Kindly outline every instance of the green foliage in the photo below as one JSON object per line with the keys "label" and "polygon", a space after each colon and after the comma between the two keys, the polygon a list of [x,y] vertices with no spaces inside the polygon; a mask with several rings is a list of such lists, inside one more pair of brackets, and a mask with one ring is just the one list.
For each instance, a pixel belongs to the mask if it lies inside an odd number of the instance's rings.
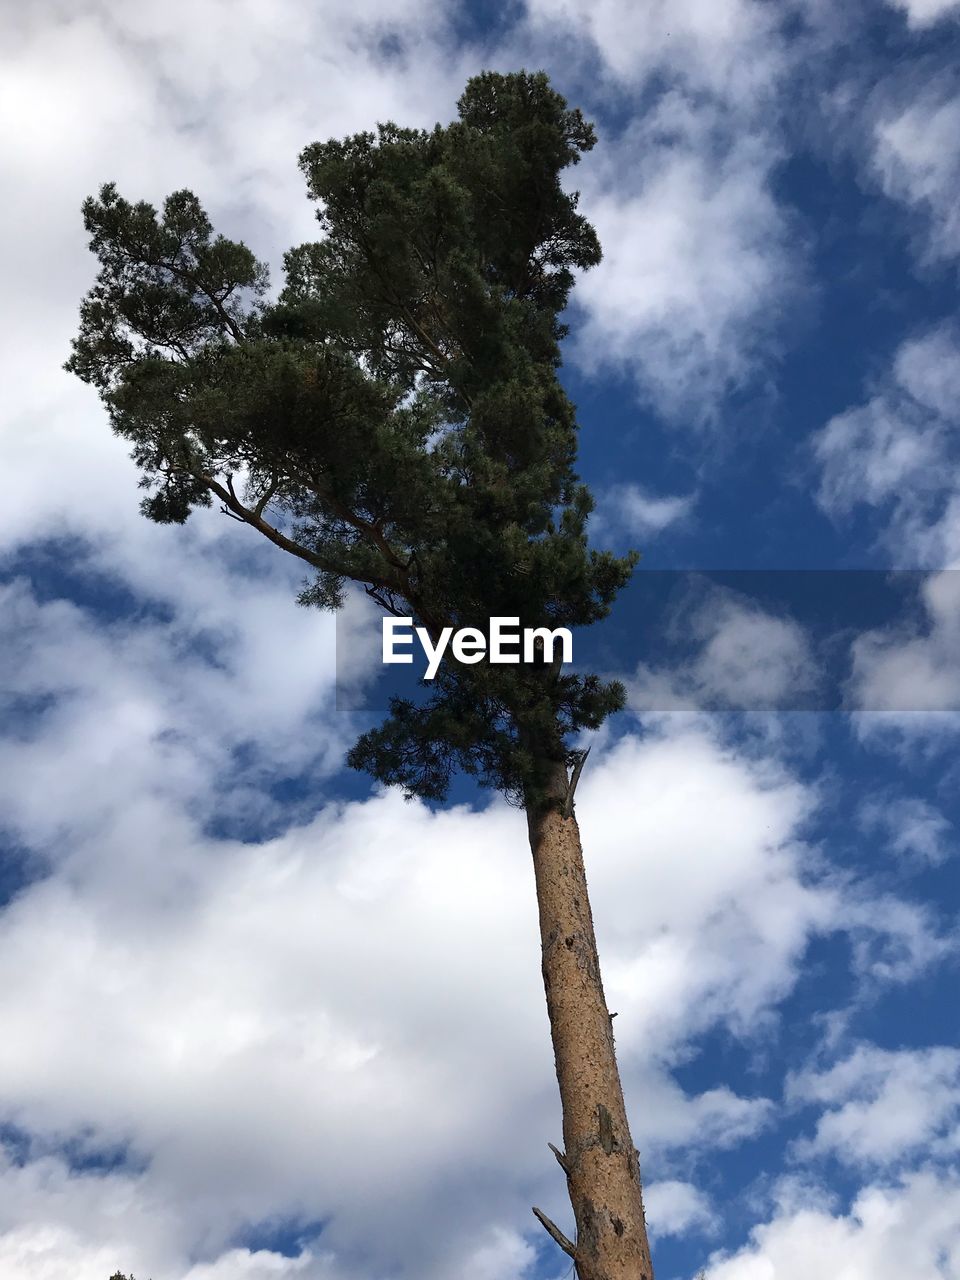
{"label": "green foliage", "polygon": [[[599,262],[600,244],[559,177],[594,144],[593,129],[550,86],[545,74],[483,74],[468,82],[455,123],[426,132],[381,124],[376,132],[310,145],[299,158],[323,237],[286,253],[284,286],[274,302],[267,301],[267,272],[245,245],[218,237],[190,192],[172,194],[159,213],[146,203],[129,204],[108,184],[82,210],[102,270],[82,307],[80,331],[67,367],[99,389],[115,430],[131,442],[147,493],[141,509],[156,522],[181,522],[211,500],[311,566],[312,580],[299,599],[306,604],[337,608],[346,581],[361,583],[385,609],[411,615],[435,635],[443,625],[483,627],[491,615],[518,616],[522,626],[584,626],[605,616],[636,561],[589,550],[584,529],[593,501],[575,474],[576,414],[558,380],[563,313],[577,270]],[[622,687],[542,666],[498,667],[445,665],[424,706],[398,700],[384,725],[360,738],[349,762],[413,794],[442,799],[454,769],[464,769],[523,803],[532,801],[551,762],[567,758],[570,733],[597,726],[622,703]]]}

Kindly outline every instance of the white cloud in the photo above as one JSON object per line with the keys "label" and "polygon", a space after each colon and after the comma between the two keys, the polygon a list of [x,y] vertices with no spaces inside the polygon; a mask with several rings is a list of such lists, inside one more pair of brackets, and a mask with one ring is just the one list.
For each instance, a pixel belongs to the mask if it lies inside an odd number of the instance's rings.
{"label": "white cloud", "polygon": [[858,819],[861,826],[868,833],[882,832],[885,836],[888,848],[893,855],[906,863],[919,867],[939,865],[947,859],[953,851],[954,846],[952,825],[940,810],[927,801],[916,797],[901,797],[893,800],[877,798],[865,802],[861,807]]}
{"label": "white cloud", "polygon": [[820,503],[829,515],[839,518],[864,505],[875,507],[885,522],[880,534],[881,544],[895,556],[895,563],[904,567],[946,567],[960,562],[960,490],[955,463],[960,455],[960,339],[953,328],[945,324],[903,344],[896,354],[891,372],[867,403],[834,417],[814,439],[815,456],[821,468]]}
{"label": "white cloud", "polygon": [[626,483],[613,486],[602,493],[595,513],[591,518],[591,532],[594,538],[601,541],[612,536],[645,537],[656,535],[671,527],[688,521],[696,501],[696,495],[656,496],[637,483]]}
{"label": "white cloud", "polygon": [[530,1275],[536,1261],[536,1251],[518,1231],[496,1228],[484,1234],[490,1237],[465,1258],[459,1273],[466,1280],[517,1280]]}
{"label": "white cloud", "polygon": [[770,174],[783,155],[775,102],[794,58],[770,6],[750,0],[660,0],[635,9],[613,0],[531,0],[525,48],[562,50],[567,73],[582,101],[600,90],[625,124],[615,132],[602,132],[599,145],[570,180],[582,189],[584,212],[596,225],[604,252],[603,262],[578,281],[574,305],[582,317],[572,350],[584,370],[596,376],[617,370],[636,380],[641,396],[663,414],[693,425],[718,422],[726,392],[765,380],[789,303],[802,286],[802,243],[788,211],[773,195]]}
{"label": "white cloud", "polygon": [[[65,600],[40,602],[22,579],[0,588],[0,634],[3,638],[9,739],[0,739],[0,790],[8,823],[17,823],[41,849],[57,844],[63,834],[112,818],[155,835],[150,809],[172,794],[184,805],[207,803],[212,789],[220,791],[218,816],[233,822],[269,820],[272,815],[266,785],[279,774],[294,776],[306,768],[321,774],[336,766],[351,732],[348,722],[330,716],[334,674],[332,617],[296,608],[288,581],[262,581],[254,595],[249,578],[186,556],[187,574],[138,584],[139,615],[110,625]],[[54,699],[46,712],[21,726],[15,709],[39,697]],[[166,606],[170,617],[152,622],[141,612],[147,604]],[[118,811],[115,798],[125,788],[130,805]]]}
{"label": "white cloud", "polygon": [[960,126],[960,97],[945,96],[941,89],[927,87],[906,103],[882,112],[874,130],[873,166],[886,194],[903,203],[924,221],[925,231],[924,257],[928,260],[955,258],[960,252],[960,216],[957,211],[957,199],[960,194],[960,167],[955,140]]}
{"label": "white cloud", "polygon": [[753,105],[757,97],[768,92],[783,66],[784,55],[776,38],[776,20],[767,7],[752,0],[654,0],[642,9],[627,8],[613,0],[531,0],[528,10],[534,30],[541,26],[545,35],[555,34],[558,27],[567,26],[591,41],[611,74],[624,83],[638,82],[657,68],[671,71],[670,78],[733,103]]}
{"label": "white cloud", "polygon": [[688,593],[672,607],[668,628],[672,636],[696,647],[692,655],[671,665],[640,665],[629,685],[631,705],[641,711],[693,710],[704,706],[765,712],[774,711],[804,699],[817,687],[818,675],[810,643],[802,627],[791,618],[773,615],[738,593],[706,582],[698,588],[694,578]]}
{"label": "white cloud", "polygon": [[917,404],[943,418],[955,417],[960,393],[960,364],[956,332],[947,327],[933,330],[923,338],[906,342],[896,354],[894,372],[895,380]]}
{"label": "white cloud", "polygon": [[[0,1249],[50,1248],[56,1280],[75,1256],[98,1266],[120,1233],[139,1272],[184,1276],[197,1253],[229,1274],[239,1227],[277,1215],[326,1220],[321,1253],[362,1258],[366,1276],[415,1255],[422,1275],[524,1273],[532,1225],[524,1207],[562,1194],[544,1146],[560,1132],[539,974],[535,905],[522,819],[504,806],[433,814],[394,795],[325,809],[308,824],[261,845],[212,840],[198,826],[216,806],[201,728],[192,727],[172,764],[156,726],[170,710],[158,694],[153,636],[115,646],[67,605],[35,606],[28,597],[17,604],[24,633],[16,687],[28,693],[60,688],[63,704],[42,717],[31,740],[27,772],[4,773],[5,807],[21,840],[45,843],[51,875],[25,889],[5,908],[0,936],[0,1088],[4,1118],[25,1129],[38,1149],[77,1136],[87,1151],[126,1142],[145,1171],[133,1178],[119,1228],[110,1194],[77,1208],[90,1174],[63,1175],[59,1199],[41,1187],[21,1218],[13,1214]],[[923,918],[885,914],[883,904],[810,883],[794,833],[813,798],[780,769],[741,759],[700,731],[624,743],[590,764],[580,794],[601,950],[627,1090],[645,1159],[668,1148],[734,1144],[770,1122],[770,1102],[718,1087],[688,1097],[663,1070],[711,1025],[751,1036],[796,980],[812,933],[847,927],[914,953]],[[239,685],[213,684],[194,714],[214,721]],[[702,1204],[666,1194],[665,1221],[706,1221]],[[78,665],[65,678],[50,637],[75,644]],[[427,1203],[446,1225],[426,1246],[418,1226]],[[110,730],[86,682],[113,690]],[[198,798],[189,766],[192,753],[208,794]],[[290,1269],[293,1263],[243,1258],[250,1267]],[[310,1260],[306,1276],[326,1277],[326,1262]],[[237,722],[224,720],[225,745],[237,740]]]}
{"label": "white cloud", "polygon": [[752,1231],[750,1244],[732,1256],[718,1255],[707,1269],[708,1280],[808,1280],[813,1276],[852,1280],[899,1280],[908,1274],[912,1280],[952,1280],[960,1271],[960,1184],[953,1178],[921,1171],[895,1186],[868,1186],[859,1193],[849,1213],[835,1216],[818,1204],[783,1206],[770,1222]]}
{"label": "white cloud", "polygon": [[[620,1053],[669,1058],[693,1033],[718,1019],[745,1034],[757,1027],[793,981],[798,959],[810,935],[849,929],[859,972],[875,979],[897,981],[914,975],[942,954],[943,942],[929,934],[930,923],[911,902],[877,896],[862,888],[815,882],[806,875],[806,852],[790,835],[816,798],[769,758],[749,760],[701,730],[678,724],[641,742],[627,740],[608,756],[604,769],[587,769],[578,792],[586,830],[590,831],[591,883],[604,902],[603,953],[610,1006],[620,1012],[616,1030]],[[604,819],[630,796],[630,840],[615,837]],[[737,1110],[733,1122],[763,1123],[760,1113]],[[629,885],[643,868],[635,899]],[[635,901],[645,902],[643,918],[636,915]]]}
{"label": "white cloud", "polygon": [[[455,811],[437,819],[395,797],[328,812],[310,827],[267,846],[204,845],[175,812],[157,808],[153,832],[97,830],[90,840],[109,843],[125,891],[82,871],[30,889],[6,910],[0,968],[20,990],[7,1009],[0,1082],[6,1117],[51,1140],[84,1130],[92,1143],[131,1141],[150,1160],[146,1183],[179,1222],[179,1238],[217,1253],[242,1221],[294,1214],[333,1218],[325,1236],[354,1250],[366,1241],[371,1267],[416,1254],[424,1274],[450,1274],[442,1256],[511,1206],[507,1178],[479,1209],[469,1188],[471,1179],[486,1179],[519,1129],[543,1124],[554,1101],[546,1089],[549,1047],[542,1031],[533,904],[517,817],[505,809],[479,820]],[[444,1202],[447,1227],[432,1243],[418,1237],[423,1204]],[[542,1159],[543,1139],[516,1152],[514,1179],[524,1180]],[[152,856],[151,875],[130,877],[121,860],[126,847],[140,871],[145,845]],[[494,921],[499,942],[480,976],[475,960]],[[503,854],[493,860],[480,851],[491,838]],[[170,842],[172,856],[163,860],[159,841]]]}
{"label": "white cloud", "polygon": [[299,1258],[287,1258],[267,1251],[231,1250],[219,1260],[220,1269],[211,1272],[205,1263],[190,1265],[179,1219],[150,1190],[143,1176],[125,1171],[73,1171],[62,1158],[46,1155],[13,1163],[0,1146],[0,1269],[6,1280],[106,1280],[118,1270],[145,1280],[152,1276],[177,1274],[177,1280],[209,1280],[210,1274],[220,1277],[244,1276],[262,1280],[295,1275],[302,1280],[343,1280],[344,1273],[333,1268],[323,1250],[304,1250]]}
{"label": "white cloud", "polygon": [[[874,41],[877,5],[838,5],[828,0],[800,0],[790,7],[801,28],[795,47],[805,68],[787,89],[810,90],[797,114],[804,145],[811,146],[828,182],[848,164],[852,164],[867,202],[873,206],[869,225],[890,240],[891,218],[874,196],[880,192],[897,206],[922,283],[953,273],[960,250],[960,221],[957,214],[960,172],[955,141],[960,103],[953,73],[951,47],[960,10],[957,0],[884,0],[887,7],[904,14],[903,28],[880,15],[893,42],[882,47]],[[889,253],[885,245],[849,262],[845,273],[866,282],[874,253]]]}
{"label": "white cloud", "polygon": [[[182,1280],[377,1280],[385,1274],[338,1261],[324,1246],[322,1236],[291,1254],[260,1248],[233,1247],[208,1258],[209,1245],[186,1237],[181,1219],[151,1193],[143,1177],[122,1172],[104,1173],[71,1171],[62,1160],[47,1156],[12,1166],[0,1150],[0,1190],[5,1198],[0,1217],[0,1267],[5,1280],[105,1280],[117,1271],[143,1278],[161,1275]],[[529,1280],[536,1256],[534,1248],[515,1231],[497,1227],[481,1230],[457,1261],[457,1275],[470,1280]]]}
{"label": "white cloud", "polygon": [[709,1232],[716,1228],[717,1220],[708,1196],[691,1183],[677,1180],[665,1180],[647,1185],[644,1190],[645,1209],[653,1236],[682,1235],[696,1231]]}
{"label": "white cloud", "polygon": [[786,299],[798,285],[798,270],[785,216],[768,187],[769,171],[776,158],[775,147],[752,129],[708,106],[694,105],[674,90],[601,155],[583,177],[584,209],[595,223],[604,249],[604,261],[580,280],[574,302],[585,318],[575,337],[575,356],[587,371],[595,374],[612,367],[630,372],[661,412],[698,422],[716,422],[724,394],[756,377],[769,356]]}
{"label": "white cloud", "polygon": [[859,1045],[846,1059],[823,1071],[811,1070],[796,1073],[788,1080],[787,1095],[791,1100],[824,1106],[813,1137],[797,1144],[798,1158],[830,1154],[851,1165],[879,1166],[898,1163],[908,1157],[936,1154],[951,1160],[960,1149],[960,1050],[944,1047],[890,1051],[871,1045]]}
{"label": "white cloud", "polygon": [[957,658],[960,635],[960,572],[950,570],[922,577],[919,582],[919,616],[885,628],[868,631],[857,637],[851,648],[851,673],[847,694],[850,706],[864,713],[858,716],[858,729],[864,736],[878,739],[935,740],[960,728],[960,665]]}
{"label": "white cloud", "polygon": [[924,29],[937,23],[946,18],[956,16],[960,8],[959,0],[888,0],[888,3],[904,12],[910,27],[916,29]]}

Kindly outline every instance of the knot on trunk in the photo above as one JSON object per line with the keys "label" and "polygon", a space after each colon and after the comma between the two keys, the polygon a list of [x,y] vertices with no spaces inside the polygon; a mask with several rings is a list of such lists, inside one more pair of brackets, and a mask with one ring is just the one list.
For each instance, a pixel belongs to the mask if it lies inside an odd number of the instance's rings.
{"label": "knot on trunk", "polygon": [[599,1143],[606,1155],[612,1154],[615,1149],[619,1150],[620,1145],[615,1136],[612,1117],[608,1109],[601,1103],[597,1103],[598,1121],[598,1135]]}

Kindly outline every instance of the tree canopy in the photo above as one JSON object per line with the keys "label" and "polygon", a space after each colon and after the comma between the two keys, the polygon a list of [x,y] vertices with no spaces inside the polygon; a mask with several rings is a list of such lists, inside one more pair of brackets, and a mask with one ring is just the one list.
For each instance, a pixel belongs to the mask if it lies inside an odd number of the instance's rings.
{"label": "tree canopy", "polygon": [[[142,477],[144,514],[157,522],[184,522],[195,507],[217,504],[310,566],[302,604],[338,608],[347,583],[361,583],[385,610],[411,616],[435,636],[443,626],[484,628],[492,615],[517,616],[522,627],[586,626],[605,616],[636,560],[589,549],[585,530],[593,499],[575,472],[577,415],[558,378],[565,309],[576,272],[600,261],[598,239],[560,178],[595,142],[593,128],[552,89],[545,74],[477,75],[465,88],[454,123],[424,131],[383,124],[374,131],[308,146],[299,157],[310,199],[316,202],[321,237],[285,254],[283,288],[271,299],[267,269],[246,245],[218,235],[194,193],[178,190],[158,209],[126,200],[109,183],[82,208],[100,272],[82,306],[80,329],[67,367],[100,391],[115,431],[131,442]],[[528,804],[549,761],[570,761],[569,735],[596,726],[623,702],[622,686],[550,665],[464,666],[446,661],[425,700],[394,699],[385,722],[359,738],[349,762],[412,794],[440,800],[457,768]]]}

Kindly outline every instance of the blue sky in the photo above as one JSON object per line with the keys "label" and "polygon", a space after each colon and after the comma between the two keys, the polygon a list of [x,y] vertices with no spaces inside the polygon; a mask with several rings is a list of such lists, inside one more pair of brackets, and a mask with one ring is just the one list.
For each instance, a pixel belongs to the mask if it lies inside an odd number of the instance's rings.
{"label": "blue sky", "polygon": [[960,1279],[960,1049],[956,1034],[960,693],[960,328],[956,316],[960,231],[960,5],[950,0],[649,0],[536,0],[503,7],[385,0],[173,0],[161,6],[41,0],[3,13],[0,164],[4,179],[3,495],[0,512],[0,1274],[13,1280],[104,1280],[118,1268],[158,1280],[560,1280],[567,1267],[528,1211],[533,1203],[566,1225],[563,1181],[545,1145],[561,1132],[539,968],[535,903],[522,814],[461,784],[445,810],[407,803],[341,768],[357,722],[334,703],[336,677],[366,680],[380,640],[356,601],[340,621],[295,607],[300,571],[211,510],[172,530],[140,518],[135,472],[91,392],[60,371],[93,270],[78,213],[82,198],[110,179],[131,199],[195,189],[218,228],[272,262],[314,230],[295,159],[305,144],[391,119],[423,127],[451,117],[466,78],[482,69],[541,68],[597,125],[600,143],[572,175],[606,256],[576,287],[562,377],[580,409],[582,473],[597,494],[596,542],[642,549],[641,573],[680,586],[653,627],[640,579],[584,650],[627,679],[631,706],[596,737],[578,797],[605,980],[645,1183],[658,1280]]}

